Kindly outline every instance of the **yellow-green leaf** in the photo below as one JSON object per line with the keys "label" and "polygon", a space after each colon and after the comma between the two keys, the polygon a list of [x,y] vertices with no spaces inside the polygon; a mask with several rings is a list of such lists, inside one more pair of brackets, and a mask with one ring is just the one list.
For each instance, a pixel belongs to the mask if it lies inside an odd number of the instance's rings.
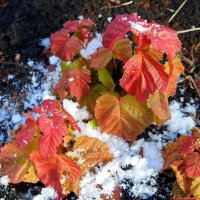
{"label": "yellow-green leaf", "polygon": [[99,70],[98,69],[98,73],[99,81],[101,81],[103,85],[107,88],[109,89],[107,90],[114,91],[115,87],[115,84],[110,74],[106,68],[104,68]]}
{"label": "yellow-green leaf", "polygon": [[200,199],[200,177],[196,177],[198,178],[195,178],[192,182],[191,188],[189,189],[191,189],[191,193],[196,197],[199,197]]}

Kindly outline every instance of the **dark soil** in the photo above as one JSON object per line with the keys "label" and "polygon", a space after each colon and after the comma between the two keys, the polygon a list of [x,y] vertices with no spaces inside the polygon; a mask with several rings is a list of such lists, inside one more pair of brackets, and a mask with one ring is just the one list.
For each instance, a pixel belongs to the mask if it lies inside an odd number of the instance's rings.
{"label": "dark soil", "polygon": [[[50,34],[61,28],[63,23],[70,19],[77,19],[81,14],[86,18],[92,18],[97,23],[96,30],[102,33],[108,23],[107,17],[114,18],[117,14],[132,13],[137,12],[143,18],[149,21],[154,20],[159,23],[169,26],[177,31],[192,28],[191,26],[200,27],[200,4],[198,0],[189,0],[172,21],[169,24],[168,21],[173,14],[172,10],[176,10],[184,0],[135,0],[130,4],[122,7],[122,4],[129,1],[117,0],[56,0],[0,0],[0,95],[7,93],[12,93],[15,99],[20,99],[18,96],[21,85],[15,87],[10,85],[7,78],[8,74],[16,74],[15,78],[20,80],[20,84],[24,84],[30,81],[26,76],[31,70],[24,64],[29,59],[39,60],[44,59],[43,54],[43,48],[39,44],[41,38],[49,37]],[[186,69],[186,75],[190,75],[195,79],[199,78],[200,74],[200,35],[198,31],[179,35],[184,48],[181,53]],[[16,186],[10,185],[6,194],[4,188],[0,187],[0,198],[6,196],[6,200],[22,199],[23,200],[27,199],[23,194],[29,190],[33,195],[40,193],[41,185],[21,184]],[[171,179],[161,174],[158,183],[158,193],[154,195],[151,199],[162,199],[159,195],[164,195],[164,199],[170,199],[169,192],[166,192],[165,188],[171,188],[172,184]],[[189,82],[185,82],[185,87],[189,98],[197,96],[195,89]],[[131,199],[125,191],[123,191],[123,199]],[[20,59],[15,56],[20,54]],[[98,17],[100,13],[103,17]],[[179,93],[175,98],[179,98]]]}

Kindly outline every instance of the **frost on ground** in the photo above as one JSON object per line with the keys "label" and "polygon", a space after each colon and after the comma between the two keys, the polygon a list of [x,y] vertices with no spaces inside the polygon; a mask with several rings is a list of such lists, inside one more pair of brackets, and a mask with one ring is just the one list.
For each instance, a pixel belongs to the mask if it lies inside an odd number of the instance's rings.
{"label": "frost on ground", "polygon": [[[160,150],[167,142],[175,140],[179,135],[189,134],[191,129],[195,126],[194,115],[197,109],[193,100],[184,107],[181,102],[176,101],[172,101],[170,106],[172,117],[164,126],[164,130],[157,126],[151,129],[148,133],[149,137],[140,139],[130,144],[119,138],[118,137],[109,135],[100,131],[99,128],[92,128],[89,123],[84,123],[82,119],[88,119],[92,115],[88,112],[86,107],[80,108],[78,103],[68,100],[64,100],[63,103],[64,108],[74,117],[82,131],[81,134],[77,133],[77,137],[84,135],[97,138],[104,142],[110,147],[110,151],[114,158],[113,161],[105,165],[98,165],[93,172],[89,172],[81,179],[79,200],[100,199],[102,194],[112,195],[112,191],[118,186],[128,191],[130,195],[144,199],[152,195],[157,192],[156,183],[156,178],[160,169],[161,169],[164,161]],[[26,92],[26,99],[20,99],[24,110],[29,109],[40,104],[43,99],[56,99],[53,93],[53,86],[58,82],[60,74],[60,66],[58,57],[53,56],[49,58],[50,64],[56,65],[56,70],[52,72],[48,72],[42,65],[30,60],[28,63],[29,67],[33,69],[33,73],[29,73],[32,82],[27,84],[22,88],[22,92]],[[17,105],[19,102],[13,103],[9,102],[9,95],[0,96],[1,101],[3,105],[0,110],[0,122],[4,127],[7,132],[11,129],[16,129],[20,123],[24,123],[24,118],[19,111]],[[41,194],[37,195],[32,199],[36,200],[44,200],[53,198],[56,194],[52,187],[49,187],[42,189]],[[7,183],[5,177],[1,177],[0,182],[2,184]],[[96,49],[86,52],[88,57],[92,51],[93,51],[92,55]],[[3,142],[3,137],[0,133],[0,142]],[[97,48],[100,46],[98,43]]]}

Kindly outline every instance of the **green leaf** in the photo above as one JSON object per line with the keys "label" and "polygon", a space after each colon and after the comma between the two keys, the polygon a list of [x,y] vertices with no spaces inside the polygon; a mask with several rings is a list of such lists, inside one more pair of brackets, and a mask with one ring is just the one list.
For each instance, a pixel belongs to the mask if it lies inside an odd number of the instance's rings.
{"label": "green leaf", "polygon": [[98,127],[98,123],[96,119],[93,119],[89,121],[90,126],[94,129],[96,129]]}
{"label": "green leaf", "polygon": [[179,196],[184,196],[185,193],[183,191],[180,187],[177,181],[175,181],[173,185],[172,190],[173,195],[179,195],[177,196],[181,195]]}
{"label": "green leaf", "polygon": [[106,68],[105,68],[98,70],[98,73],[99,81],[101,81],[103,85],[111,91],[114,91],[115,87],[115,84],[110,74]]}

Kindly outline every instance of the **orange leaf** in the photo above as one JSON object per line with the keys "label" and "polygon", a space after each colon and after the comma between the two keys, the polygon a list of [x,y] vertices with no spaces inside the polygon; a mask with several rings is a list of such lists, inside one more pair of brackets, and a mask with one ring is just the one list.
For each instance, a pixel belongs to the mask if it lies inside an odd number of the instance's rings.
{"label": "orange leaf", "polygon": [[74,145],[73,149],[75,150],[73,151],[81,151],[81,159],[85,161],[83,163],[81,166],[82,169],[87,169],[92,167],[99,163],[106,163],[112,160],[113,158],[109,151],[109,147],[106,144],[99,140],[99,139],[86,136],[80,136]]}
{"label": "orange leaf", "polygon": [[168,99],[165,93],[159,92],[158,90],[152,95],[150,95],[147,101],[147,104],[150,109],[152,109],[153,112],[155,116],[155,120],[159,125],[163,124],[166,120],[170,119],[171,117],[169,106]]}
{"label": "orange leaf", "polygon": [[37,149],[38,138],[37,138],[26,146],[26,147],[22,149],[15,143],[9,143],[4,146],[0,149],[0,163],[1,165],[0,176],[8,175],[11,181],[11,183],[15,183],[14,184],[22,182],[37,183],[39,180],[36,174],[34,166],[31,160],[29,160],[29,155],[32,151]]}
{"label": "orange leaf", "polygon": [[184,68],[181,62],[180,58],[177,57],[172,60],[173,59],[169,59],[169,62],[165,64],[166,69],[165,70],[169,75],[170,73],[170,77],[166,92],[168,97],[174,95],[174,94],[176,91],[176,86],[178,79],[180,75],[180,74],[184,72]]}
{"label": "orange leaf", "polygon": [[180,188],[182,189],[185,194],[189,188],[189,183],[184,174],[185,173],[183,173],[179,170],[179,166],[184,163],[182,162],[184,161],[175,161],[174,163],[170,165],[174,172],[176,176],[176,179],[178,183]]}
{"label": "orange leaf", "polygon": [[182,158],[182,156],[180,154],[180,148],[182,147],[183,143],[187,141],[188,137],[189,136],[180,136],[177,140],[176,142],[171,142],[167,144],[163,151],[163,154],[165,162],[163,168],[161,169],[161,173],[162,172],[167,169],[170,169],[170,165],[174,163],[172,162],[178,161],[176,160],[181,160]]}
{"label": "orange leaf", "polygon": [[129,139],[133,140],[142,132],[143,132],[146,127],[151,124],[152,120],[152,112],[148,109],[146,105],[136,100],[134,96],[127,95],[119,99],[116,96],[108,94],[105,94],[97,99],[97,102],[95,108],[95,116],[99,124],[101,130],[106,132],[107,133],[119,136],[120,137],[127,140]]}
{"label": "orange leaf", "polygon": [[103,48],[99,48],[96,53],[95,53],[92,55],[90,61],[89,59],[89,64],[91,68],[97,69],[101,69],[107,66],[107,65],[111,59],[112,57],[112,51],[109,50],[109,49],[102,47]]}

